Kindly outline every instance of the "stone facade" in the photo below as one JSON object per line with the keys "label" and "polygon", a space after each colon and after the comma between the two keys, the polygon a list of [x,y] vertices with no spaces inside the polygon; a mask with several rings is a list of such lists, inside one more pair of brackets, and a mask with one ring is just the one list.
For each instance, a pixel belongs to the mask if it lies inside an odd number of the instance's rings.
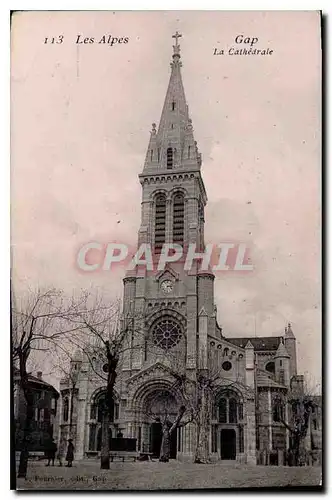
{"label": "stone facade", "polygon": [[[273,420],[275,395],[286,395],[290,390],[291,377],[297,378],[296,353],[296,340],[289,324],[284,335],[256,338],[225,337],[217,321],[214,299],[214,276],[212,271],[203,270],[197,262],[189,271],[184,270],[183,261],[166,264],[165,269],[155,272],[137,267],[126,274],[124,281],[122,329],[127,328],[126,346],[116,384],[114,417],[111,427],[113,437],[120,429],[124,436],[136,438],[138,450],[158,453],[161,433],[151,415],[154,405],[162,404],[163,397],[167,402],[169,419],[175,418],[182,400],[175,383],[174,365],[189,378],[195,379],[198,370],[220,370],[213,392],[209,438],[210,455],[213,460],[236,460],[243,463],[256,464],[260,454],[287,450],[289,437],[285,426]],[[138,245],[149,244],[155,256],[159,256],[158,246],[164,243],[177,243],[183,248],[194,242],[198,251],[204,250],[204,207],[208,201],[201,173],[201,156],[198,151],[182,83],[180,50],[177,37],[171,65],[171,76],[158,129],[153,125],[143,170],[139,177],[142,188],[141,223],[138,234]],[[76,458],[98,454],[100,448],[101,416],[98,405],[104,389],[95,371],[102,370],[102,362],[95,360],[94,366],[78,353],[72,364],[72,370],[77,370],[77,381],[74,387],[65,379],[61,384],[61,414],[60,439],[66,439],[70,433],[75,438]],[[195,422],[179,428],[173,438],[171,456],[180,460],[192,460],[196,437]]]}

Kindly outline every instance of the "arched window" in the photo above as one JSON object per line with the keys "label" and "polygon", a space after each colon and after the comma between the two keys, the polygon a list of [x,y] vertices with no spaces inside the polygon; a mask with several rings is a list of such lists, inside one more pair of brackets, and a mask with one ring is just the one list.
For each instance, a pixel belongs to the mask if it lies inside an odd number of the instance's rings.
{"label": "arched window", "polygon": [[63,403],[63,421],[66,422],[68,421],[69,413],[69,401],[68,397],[65,397]]}
{"label": "arched window", "polygon": [[276,400],[274,405],[273,408],[273,421],[275,422],[279,422],[283,420],[284,420],[284,406],[281,400]]}
{"label": "arched window", "polygon": [[265,370],[273,374],[275,373],[275,365],[274,361],[271,361],[267,363],[265,367]]}
{"label": "arched window", "polygon": [[90,411],[90,419],[92,420],[96,419],[97,408],[95,403],[91,404]]}
{"label": "arched window", "polygon": [[174,111],[176,106],[176,103],[173,99],[172,104],[172,111]]}
{"label": "arched window", "polygon": [[162,247],[165,242],[166,222],[166,198],[164,194],[161,194],[156,197],[155,214],[155,252],[160,253]]}
{"label": "arched window", "polygon": [[234,393],[230,392],[222,395],[222,396],[219,400],[218,404],[219,412],[219,422],[224,423],[235,424],[243,420],[243,403],[239,402],[237,397]]}
{"label": "arched window", "polygon": [[222,398],[219,402],[219,422],[222,423],[227,423],[227,400],[224,398]]}
{"label": "arched window", "polygon": [[[100,451],[101,447],[102,424],[105,413],[107,410],[107,406],[106,391],[104,390],[97,394],[91,403],[90,412],[90,418],[94,422],[90,422],[89,429],[90,427],[89,442],[89,450],[96,450]],[[114,420],[119,418],[119,408],[118,404],[113,401],[110,410],[109,423],[112,424]],[[112,434],[111,427],[110,429],[110,439]]]}
{"label": "arched window", "polygon": [[179,244],[183,244],[184,238],[184,197],[182,193],[178,193],[174,198],[173,205],[173,242]]}
{"label": "arched window", "polygon": [[238,412],[239,420],[243,420],[243,403],[239,403],[238,408]]}
{"label": "arched window", "polygon": [[170,146],[168,149],[167,147],[167,168],[170,169],[173,167],[173,150]]}
{"label": "arched window", "polygon": [[106,404],[105,397],[100,397],[97,404],[97,421],[101,423],[103,419],[103,416],[105,412],[106,408]]}
{"label": "arched window", "polygon": [[[94,405],[96,409],[96,419],[98,423],[102,423],[104,414],[107,409],[107,407],[106,392],[102,392],[96,399]],[[111,413],[109,417],[109,421],[112,422],[114,421],[114,402],[112,402],[111,409]]]}
{"label": "arched window", "polygon": [[229,399],[229,423],[237,423],[237,402],[234,398],[230,398],[232,399]]}

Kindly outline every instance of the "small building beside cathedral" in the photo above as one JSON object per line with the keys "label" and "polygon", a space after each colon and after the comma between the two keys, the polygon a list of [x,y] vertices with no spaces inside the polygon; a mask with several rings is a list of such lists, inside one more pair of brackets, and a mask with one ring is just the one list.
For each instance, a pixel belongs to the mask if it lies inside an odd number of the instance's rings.
{"label": "small building beside cathedral", "polygon": [[[169,419],[175,419],[182,400],[175,383],[174,366],[189,378],[195,378],[198,370],[218,372],[213,389],[209,427],[209,453],[212,461],[229,460],[249,464],[284,464],[292,435],[293,418],[291,405],[286,404],[281,419],[279,400],[290,401],[293,389],[303,387],[303,377],[297,374],[296,340],[290,323],[279,336],[259,337],[226,337],[217,321],[214,297],[214,275],[212,270],[202,269],[198,260],[186,271],[182,260],[167,263],[163,270],[155,272],[137,266],[124,277],[122,328],[127,328],[126,346],[118,371],[114,401],[114,410],[110,426],[111,436],[116,437],[120,431],[124,437],[136,439],[138,451],[148,451],[155,456],[159,455],[161,439],[160,425],[152,418],[166,397]],[[158,127],[153,123],[143,169],[139,177],[142,188],[141,219],[138,235],[138,245],[150,245],[154,256],[160,256],[165,244],[176,244],[185,248],[194,243],[198,253],[204,251],[204,211],[208,200],[201,172],[202,157],[199,152],[185,96],[181,73],[182,64],[177,32],[173,49],[170,79]],[[102,409],[106,391],[98,374],[106,366],[102,359],[89,359],[82,353],[76,352],[70,368],[75,375],[61,381],[59,441],[73,437],[75,449],[75,459],[98,456],[101,446]],[[177,429],[172,436],[171,459],[192,460],[195,450],[196,429],[194,421]],[[307,445],[319,447],[319,437],[314,445]]]}

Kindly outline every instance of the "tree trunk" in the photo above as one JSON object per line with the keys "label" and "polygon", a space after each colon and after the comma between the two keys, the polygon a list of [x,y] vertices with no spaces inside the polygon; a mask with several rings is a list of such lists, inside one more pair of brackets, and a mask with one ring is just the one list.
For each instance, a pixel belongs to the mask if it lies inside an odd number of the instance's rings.
{"label": "tree trunk", "polygon": [[170,454],[171,435],[170,431],[170,427],[168,423],[167,422],[162,425],[162,439],[160,453],[159,461],[162,462],[169,462]]}
{"label": "tree trunk", "polygon": [[26,478],[27,472],[29,453],[30,436],[31,430],[31,426],[33,418],[33,400],[32,395],[28,388],[25,392],[26,402],[26,415],[24,429],[24,433],[22,445],[22,449],[20,454],[20,458],[18,472],[18,477],[22,478],[20,477]]}
{"label": "tree trunk", "polygon": [[173,432],[175,432],[179,425],[184,414],[185,410],[185,406],[181,406],[178,412],[178,415],[172,425],[168,420],[166,415],[162,424],[162,439],[159,462],[168,462],[170,457],[171,436]]}
{"label": "tree trunk", "polygon": [[108,411],[106,411],[103,417],[102,424],[102,428],[101,449],[101,469],[109,469],[110,467],[110,460],[109,451],[110,453],[109,444],[109,415]]}
{"label": "tree trunk", "polygon": [[194,463],[209,463],[209,432],[210,414],[210,410],[209,399],[207,390],[204,386],[200,391],[201,393],[199,412],[198,417],[196,423],[196,445],[194,459]]}

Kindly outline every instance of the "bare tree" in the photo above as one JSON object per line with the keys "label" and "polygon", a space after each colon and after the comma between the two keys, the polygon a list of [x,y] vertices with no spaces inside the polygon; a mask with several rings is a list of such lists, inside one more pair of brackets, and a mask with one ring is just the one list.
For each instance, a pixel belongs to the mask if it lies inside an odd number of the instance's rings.
{"label": "bare tree", "polygon": [[[306,458],[305,439],[308,433],[311,414],[318,408],[317,399],[308,388],[301,384],[291,387],[290,393],[275,395],[273,402],[274,404],[274,412],[275,420],[280,422],[290,432],[290,438],[289,461],[290,465],[298,466],[305,465]],[[285,415],[285,410],[287,406],[290,417],[286,422]]]}
{"label": "bare tree", "polygon": [[76,329],[66,323],[65,318],[75,314],[79,304],[66,299],[61,291],[53,289],[30,291],[20,298],[12,296],[11,307],[12,342],[12,365],[19,370],[19,378],[20,388],[24,396],[26,404],[26,410],[22,446],[18,471],[18,477],[26,477],[32,424],[34,413],[34,398],[29,379],[28,364],[36,358],[36,354],[41,352],[46,353],[51,349],[55,350],[64,340],[67,334]]}
{"label": "bare tree", "polygon": [[195,425],[196,435],[194,457],[193,459],[195,463],[210,463],[209,440],[210,427],[214,401],[217,391],[222,387],[230,388],[235,385],[241,386],[247,390],[246,386],[240,382],[228,379],[222,376],[221,364],[218,359],[210,354],[205,356],[205,351],[199,353],[197,369],[188,375],[185,365],[172,351],[164,351],[164,358],[174,378],[173,390],[180,395],[181,405],[176,419],[173,424],[173,431],[182,424],[181,419],[185,414],[189,416],[183,425],[186,425],[192,421]]}
{"label": "bare tree", "polygon": [[[171,394],[172,390],[172,386],[169,390],[161,390],[150,399],[149,404],[149,408],[144,409],[140,408],[140,412],[145,414],[149,419],[155,422],[160,423],[162,436],[159,457],[159,462],[169,462],[171,451],[171,443],[172,435],[176,432],[178,428],[186,426],[189,423],[193,421],[193,416],[191,408],[188,411],[183,403],[176,408],[174,406],[174,399]],[[177,380],[175,378],[174,389],[177,384]]]}
{"label": "bare tree", "polygon": [[[120,364],[126,351],[130,351],[141,346],[132,343],[129,338],[136,338],[133,334],[136,329],[134,317],[121,318],[120,310],[121,306],[119,300],[108,301],[101,295],[95,292],[88,291],[83,293],[85,305],[75,317],[69,318],[80,333],[72,338],[72,343],[81,349],[89,363],[92,370],[104,383],[106,387],[106,396],[103,401],[102,412],[101,462],[101,469],[109,469],[110,465],[109,440],[110,434],[109,427],[113,417],[115,396],[114,391]],[[94,359],[101,359],[103,366],[102,370],[96,369]]]}

